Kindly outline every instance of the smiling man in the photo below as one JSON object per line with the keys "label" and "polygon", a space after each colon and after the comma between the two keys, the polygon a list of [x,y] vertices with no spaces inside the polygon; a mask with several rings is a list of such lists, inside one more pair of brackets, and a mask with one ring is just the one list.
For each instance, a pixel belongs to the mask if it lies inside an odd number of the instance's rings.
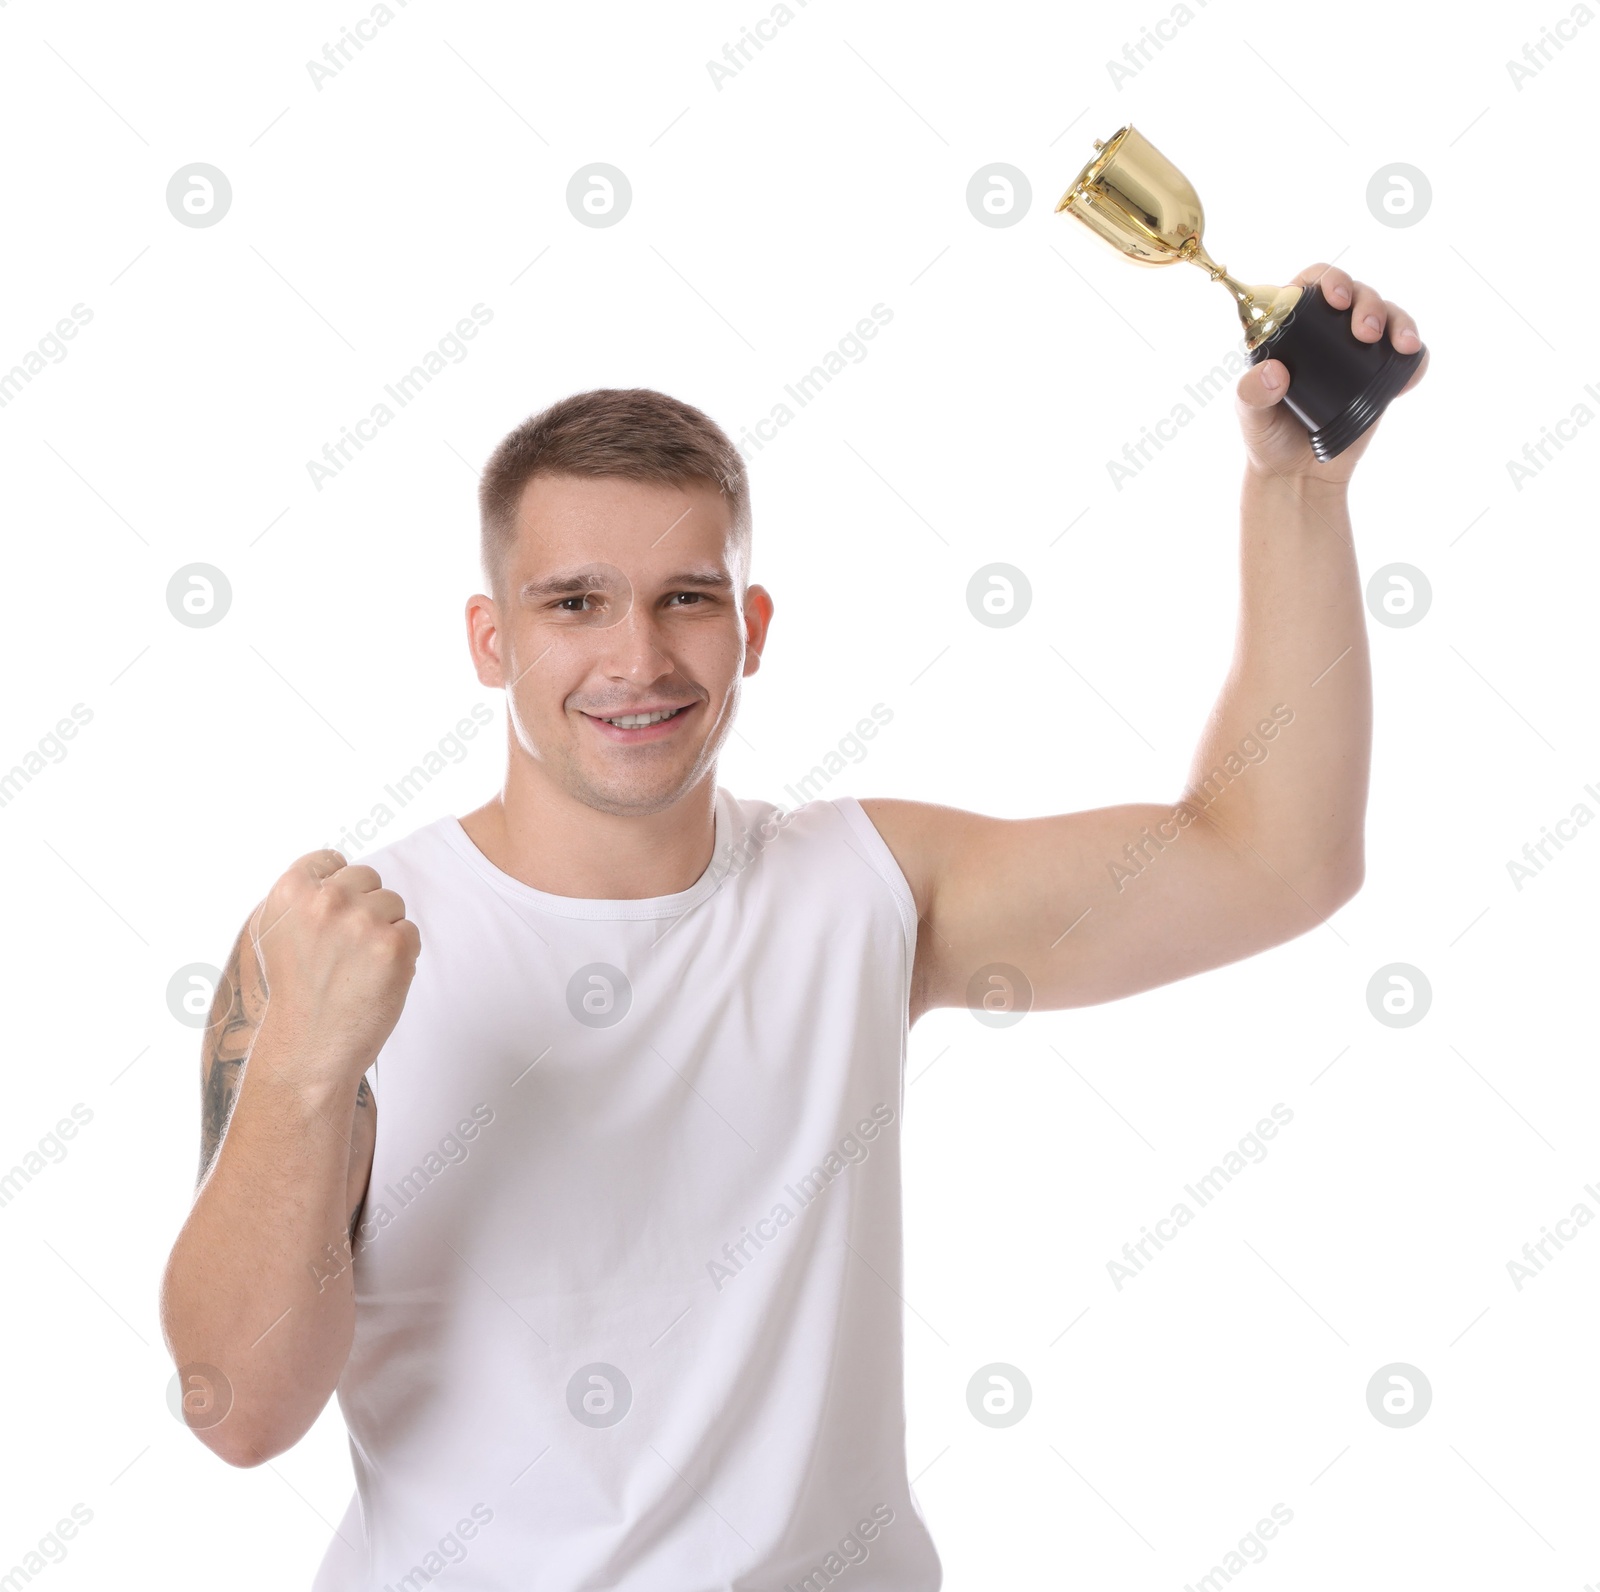
{"label": "smiling man", "polygon": [[[485,469],[480,498],[486,592],[467,602],[467,636],[479,680],[506,692],[509,757],[502,791],[465,817],[444,816],[350,864],[335,850],[300,857],[247,919],[216,995],[203,1060],[201,1183],[164,1278],[164,1323],[195,1430],[225,1460],[255,1466],[295,1444],[337,1389],[358,1487],[321,1567],[319,1592],[414,1592],[443,1574],[449,1587],[696,1592],[825,1588],[846,1572],[852,1592],[933,1592],[941,1564],[907,1484],[902,1383],[899,1129],[908,1026],[933,1007],[1065,1008],[1115,999],[1260,952],[1313,928],[1360,888],[1370,739],[1370,675],[1345,486],[1373,433],[1322,465],[1282,400],[1286,371],[1267,361],[1237,384],[1244,449],[1241,606],[1236,657],[1175,800],[1011,821],[905,800],[817,799],[791,812],[719,787],[716,762],[766,644],[775,604],[750,578],[751,514],[743,460],[701,411],[651,390],[598,390],[562,400],[507,436]],[[1311,267],[1359,338],[1419,347],[1411,318],[1341,272]]]}

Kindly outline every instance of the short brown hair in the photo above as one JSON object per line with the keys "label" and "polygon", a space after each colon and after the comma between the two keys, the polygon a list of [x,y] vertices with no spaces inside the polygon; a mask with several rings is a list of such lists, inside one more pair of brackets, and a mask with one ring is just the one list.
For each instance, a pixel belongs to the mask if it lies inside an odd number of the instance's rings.
{"label": "short brown hair", "polygon": [[482,569],[496,599],[501,598],[507,558],[515,539],[517,510],[527,481],[540,474],[609,477],[682,486],[694,481],[715,485],[727,505],[738,542],[748,549],[752,525],[749,486],[743,458],[725,432],[700,409],[649,388],[594,389],[567,396],[526,420],[499,443],[483,472],[479,490]]}

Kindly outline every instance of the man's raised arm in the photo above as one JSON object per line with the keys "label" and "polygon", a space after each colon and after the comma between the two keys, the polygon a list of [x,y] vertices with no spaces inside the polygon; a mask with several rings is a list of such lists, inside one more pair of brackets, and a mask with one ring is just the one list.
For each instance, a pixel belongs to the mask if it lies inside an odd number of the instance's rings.
{"label": "man's raised arm", "polygon": [[[1235,655],[1178,798],[1171,803],[1133,804],[1036,819],[1004,820],[935,805],[880,799],[862,802],[911,882],[921,916],[911,1020],[930,1007],[979,1004],[986,994],[1047,1010],[1111,1000],[1254,954],[1315,927],[1359,889],[1364,873],[1363,835],[1371,745],[1371,685],[1362,597],[1346,497],[1348,480],[1376,427],[1327,464],[1316,461],[1304,427],[1282,405],[1288,374],[1271,359],[1242,376],[1236,394],[1247,457],[1241,500],[1241,591]],[[1402,354],[1420,347],[1412,317],[1342,272],[1318,264],[1295,279],[1301,285],[1318,278],[1335,308],[1350,307],[1353,334],[1371,343],[1385,330]],[[1021,972],[1028,990],[973,989],[975,975],[994,964]],[[1426,371],[1426,355],[1405,390]]]}
{"label": "man's raised arm", "polygon": [[346,866],[340,853],[320,850],[298,860],[280,880],[241,931],[213,1004],[202,1062],[202,1148],[199,1189],[168,1261],[162,1287],[163,1332],[179,1371],[188,1424],[213,1451],[237,1466],[257,1465],[294,1445],[321,1412],[348,1358],[354,1327],[351,1245],[373,1158],[376,1107],[364,1076],[402,1010],[420,947],[419,931],[404,916],[404,903],[369,866]]}

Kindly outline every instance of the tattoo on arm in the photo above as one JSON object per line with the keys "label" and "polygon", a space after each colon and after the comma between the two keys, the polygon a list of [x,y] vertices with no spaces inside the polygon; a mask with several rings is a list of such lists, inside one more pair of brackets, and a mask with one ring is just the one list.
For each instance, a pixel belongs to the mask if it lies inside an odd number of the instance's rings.
{"label": "tattoo on arm", "polygon": [[202,1146],[197,1184],[203,1181],[217,1155],[241,1082],[244,1068],[265,1008],[267,991],[247,922],[237,939],[214,996],[205,1033],[202,1056]]}
{"label": "tattoo on arm", "polygon": [[[370,1112],[372,1107],[372,1093],[364,1076],[359,1082],[356,1096],[355,1107],[358,1112],[366,1111]],[[365,1193],[362,1198],[357,1202],[351,1212],[349,1227],[349,1244],[353,1247],[361,1213],[365,1203]]]}

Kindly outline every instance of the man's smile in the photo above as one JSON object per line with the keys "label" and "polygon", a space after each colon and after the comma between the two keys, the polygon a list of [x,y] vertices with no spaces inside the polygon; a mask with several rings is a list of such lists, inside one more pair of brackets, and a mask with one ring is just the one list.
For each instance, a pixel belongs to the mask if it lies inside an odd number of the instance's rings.
{"label": "man's smile", "polygon": [[696,702],[676,706],[664,705],[633,710],[623,714],[605,717],[584,713],[584,717],[609,739],[620,744],[630,745],[665,739],[673,734],[700,703]]}

